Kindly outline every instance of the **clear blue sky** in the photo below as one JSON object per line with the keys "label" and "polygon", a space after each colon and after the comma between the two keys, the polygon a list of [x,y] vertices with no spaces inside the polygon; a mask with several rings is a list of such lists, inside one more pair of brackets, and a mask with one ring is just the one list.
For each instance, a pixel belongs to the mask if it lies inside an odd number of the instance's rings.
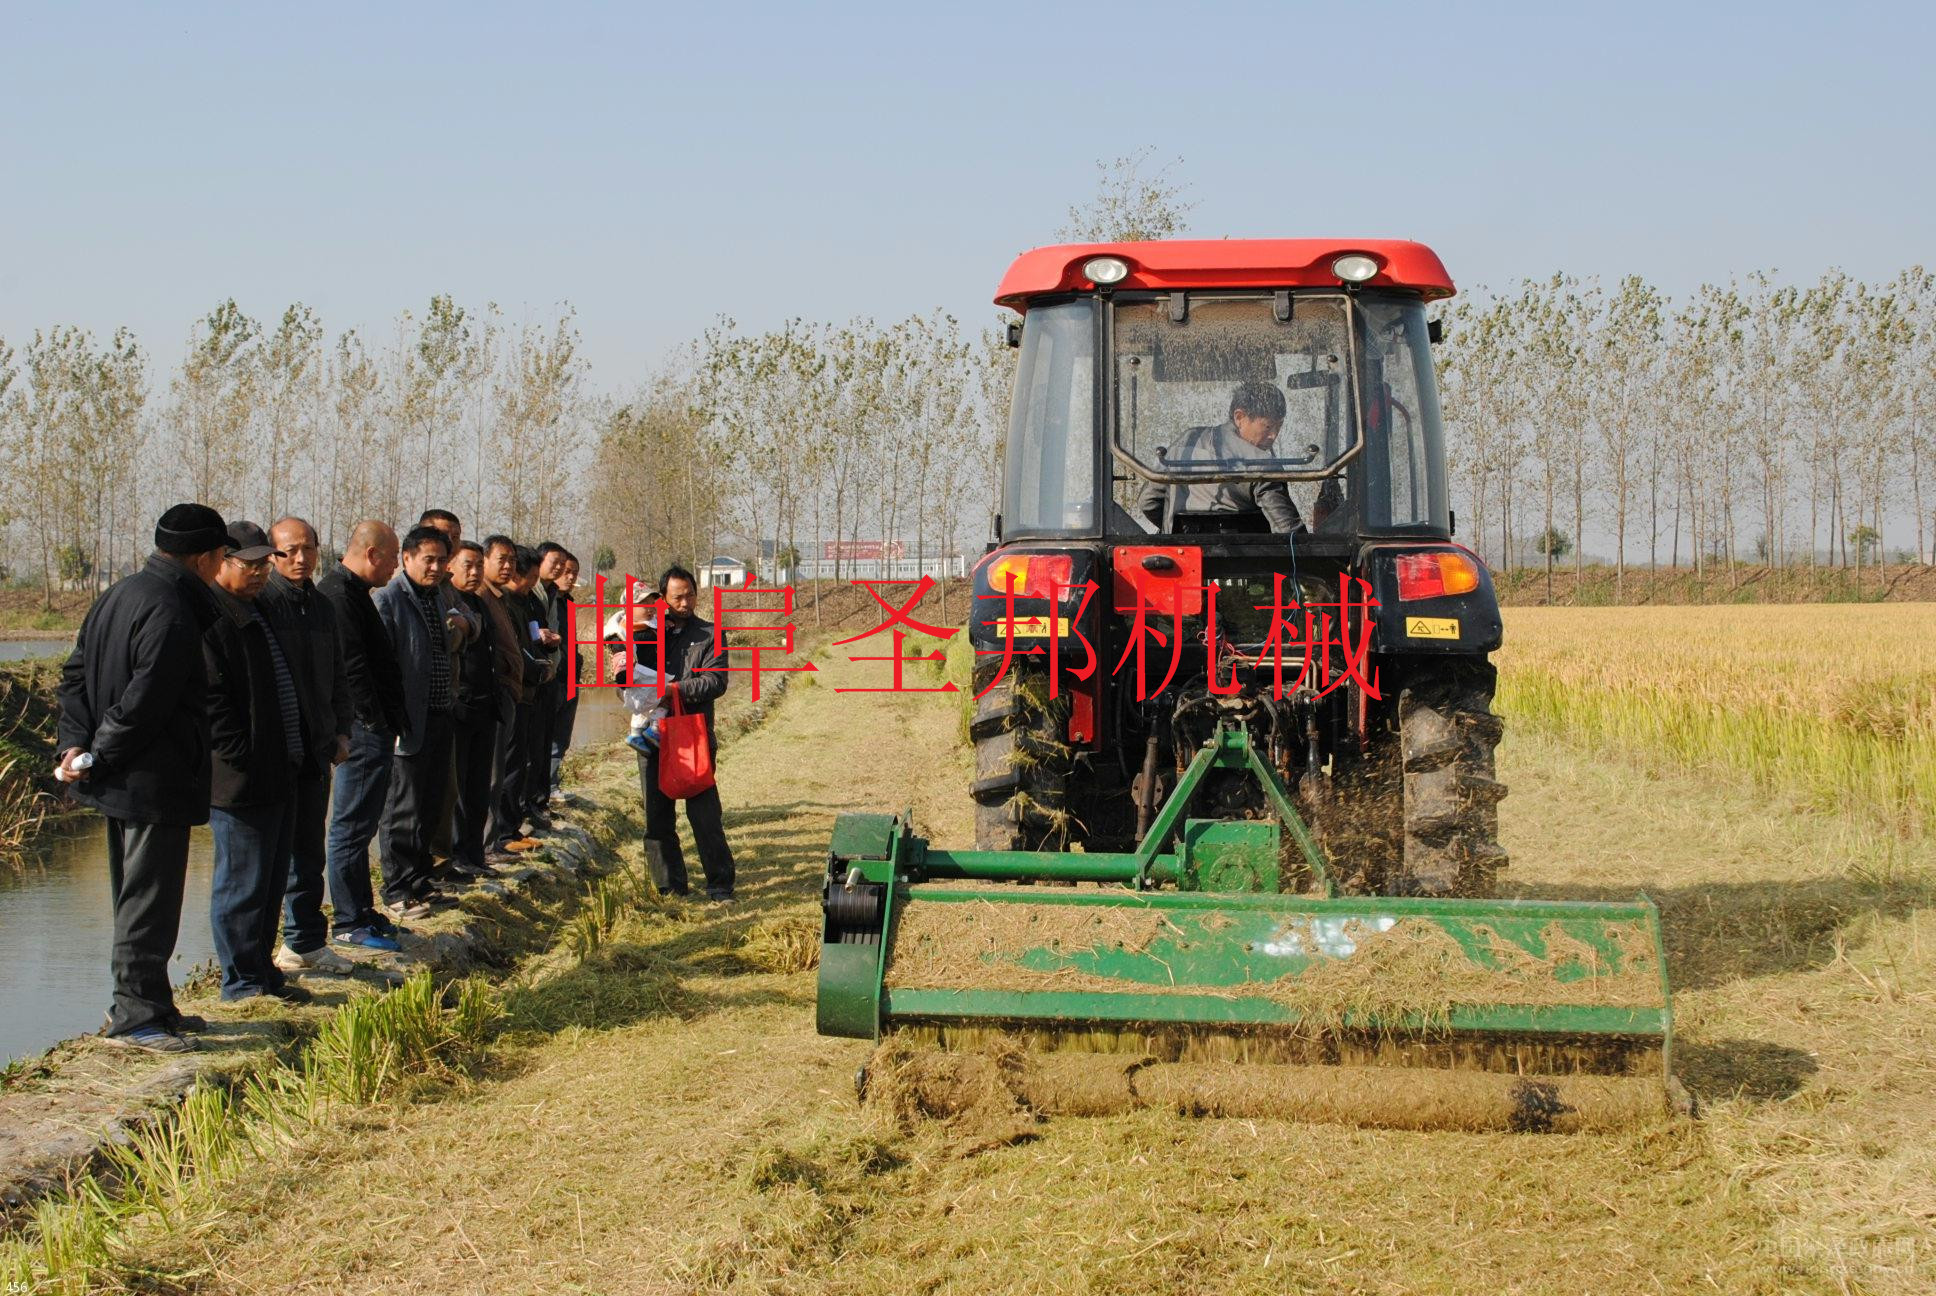
{"label": "clear blue sky", "polygon": [[1198,235],[1366,234],[1416,237],[1436,245],[1461,284],[1503,285],[1524,275],[1642,273],[1671,291],[1762,267],[1809,279],[1831,264],[1873,278],[1936,257],[1936,5],[1373,5],[1304,4],[622,5],[6,4],[0,25],[0,335],[18,343],[38,324],[132,325],[163,364],[175,361],[189,321],[228,294],[263,317],[300,298],[332,326],[377,327],[437,291],[502,304],[513,320],[575,302],[598,386],[622,389],[721,313],[757,327],[789,316],[890,318],[939,306],[978,321],[1009,257],[1052,236],[1069,206],[1094,192],[1094,161],[1152,145],[1193,189]]}

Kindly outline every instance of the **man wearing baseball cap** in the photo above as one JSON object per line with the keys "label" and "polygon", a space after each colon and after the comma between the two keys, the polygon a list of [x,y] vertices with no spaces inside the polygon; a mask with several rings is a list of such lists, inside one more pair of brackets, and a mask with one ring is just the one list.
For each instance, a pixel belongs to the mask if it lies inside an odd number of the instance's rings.
{"label": "man wearing baseball cap", "polygon": [[211,902],[211,930],[222,974],[221,994],[225,1002],[270,995],[300,1003],[312,997],[272,960],[295,829],[297,775],[306,754],[296,670],[258,600],[269,579],[270,559],[279,555],[255,522],[239,521],[228,524],[229,546],[215,581],[215,598],[222,614],[202,638],[208,681],[208,719],[213,757],[211,827],[215,850]]}
{"label": "man wearing baseball cap", "polygon": [[206,1025],[176,1009],[167,970],[178,933],[188,857],[189,829],[209,819],[211,766],[202,635],[219,614],[210,589],[229,542],[222,516],[206,505],[186,503],[173,506],[160,517],[154,535],[156,550],[141,570],[115,583],[90,607],[63,671],[59,689],[58,778],[105,818],[114,927],[112,954],[113,1002],[102,1034],[114,1042],[157,1052],[182,1052],[195,1047],[185,1036]]}

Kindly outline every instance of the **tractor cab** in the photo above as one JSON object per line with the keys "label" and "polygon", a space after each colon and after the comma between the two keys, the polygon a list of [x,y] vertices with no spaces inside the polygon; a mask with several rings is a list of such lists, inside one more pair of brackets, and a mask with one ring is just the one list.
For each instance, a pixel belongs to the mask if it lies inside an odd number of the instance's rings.
{"label": "tractor cab", "polygon": [[[1489,575],[1476,557],[1454,542],[1427,305],[1454,292],[1439,257],[1418,243],[1388,241],[1219,240],[1064,246],[1029,251],[1009,268],[995,299],[1022,314],[1009,336],[1019,349],[996,542],[978,569],[970,636],[987,661],[1000,648],[1028,689],[1066,701],[1054,757],[990,771],[975,783],[984,845],[1031,844],[1050,831],[1112,847],[1140,841],[1188,756],[1239,700],[1277,768],[1321,827],[1342,789],[1395,781],[1401,695],[1408,688],[1450,698],[1449,711],[1475,715],[1486,708],[1501,625]],[[1442,893],[1486,887],[1500,860],[1483,791],[1456,807],[1457,842],[1390,833],[1358,884]],[[1175,623],[1181,651],[1154,691],[1113,670],[1151,628]],[[1490,748],[1473,756],[1490,785]],[[1102,668],[1081,670],[1091,645]],[[1088,605],[1071,591],[1094,586]]]}
{"label": "tractor cab", "polygon": [[1012,336],[1021,346],[1000,516],[1003,538],[1066,536],[1143,540],[1152,536],[1293,536],[1312,553],[1344,557],[1363,536],[1450,537],[1443,444],[1425,304],[1452,291],[1437,257],[1416,244],[1216,241],[1049,248],[1025,254],[1010,271],[996,300],[1025,314]]}

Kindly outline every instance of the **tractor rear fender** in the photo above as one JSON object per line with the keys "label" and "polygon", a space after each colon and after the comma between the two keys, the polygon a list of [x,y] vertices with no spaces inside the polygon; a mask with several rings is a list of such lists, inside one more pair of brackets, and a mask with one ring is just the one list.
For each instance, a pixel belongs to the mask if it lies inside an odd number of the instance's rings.
{"label": "tractor rear fender", "polygon": [[1369,584],[1373,596],[1371,650],[1375,652],[1432,655],[1485,655],[1500,648],[1503,633],[1501,613],[1488,567],[1475,553],[1458,544],[1426,541],[1392,541],[1367,544],[1359,549],[1353,572]]}

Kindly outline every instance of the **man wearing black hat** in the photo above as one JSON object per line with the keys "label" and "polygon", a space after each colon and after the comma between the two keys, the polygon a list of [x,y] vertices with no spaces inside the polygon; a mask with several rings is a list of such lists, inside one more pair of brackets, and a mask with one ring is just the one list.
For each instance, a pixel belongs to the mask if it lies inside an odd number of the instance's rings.
{"label": "man wearing black hat", "polygon": [[277,555],[260,526],[240,520],[227,526],[230,546],[218,571],[214,592],[221,614],[203,637],[213,766],[211,826],[215,846],[210,928],[222,974],[221,994],[225,1002],[270,995],[296,1002],[308,1001],[309,992],[291,983],[272,959],[295,828],[297,775],[306,754],[296,669],[257,600],[268,581],[270,559]]}
{"label": "man wearing black hat", "polygon": [[228,540],[220,514],[201,504],[177,504],[162,515],[155,530],[156,549],[142,570],[116,583],[91,606],[63,672],[59,689],[58,778],[105,818],[115,930],[112,955],[113,1003],[104,1032],[110,1040],[157,1052],[180,1052],[194,1047],[183,1035],[204,1024],[177,1012],[167,968],[177,938],[187,864],[190,827],[209,819],[211,771],[202,634],[219,614],[208,587],[218,573]]}

